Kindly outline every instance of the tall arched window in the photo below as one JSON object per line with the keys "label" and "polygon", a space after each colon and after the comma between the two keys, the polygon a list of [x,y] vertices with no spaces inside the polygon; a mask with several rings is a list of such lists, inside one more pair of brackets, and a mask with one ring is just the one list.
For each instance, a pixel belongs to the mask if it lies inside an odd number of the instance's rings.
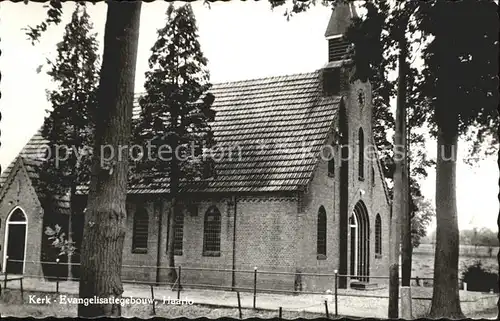
{"label": "tall arched window", "polygon": [[132,246],[132,251],[135,253],[146,253],[148,246],[148,236],[149,216],[147,211],[144,207],[139,207],[136,211],[134,215],[133,227]]}
{"label": "tall arched window", "polygon": [[373,165],[371,168],[371,173],[372,187],[375,187],[375,171]]}
{"label": "tall arched window", "polygon": [[326,212],[324,207],[322,206],[321,205],[318,211],[317,230],[317,257],[318,259],[322,259],[326,258],[327,236],[327,225]]}
{"label": "tall arched window", "polygon": [[376,215],[375,226],[375,252],[376,256],[381,256],[382,254],[382,225],[381,218],[379,214]]}
{"label": "tall arched window", "polygon": [[203,256],[220,256],[220,245],[221,223],[221,215],[217,207],[213,206],[206,211],[204,219],[204,228],[203,251]]}
{"label": "tall arched window", "polygon": [[329,159],[328,164],[328,176],[330,177],[334,177],[335,173],[335,160],[332,154],[330,161]]}
{"label": "tall arched window", "polygon": [[358,175],[360,180],[364,180],[364,134],[362,128],[359,128],[358,137],[358,147],[359,145],[358,153],[359,153],[358,157],[359,162],[358,163]]}
{"label": "tall arched window", "polygon": [[177,211],[176,216],[175,214],[174,235],[174,255],[182,255],[183,253],[183,236],[184,216],[182,212],[183,211]]}
{"label": "tall arched window", "polygon": [[23,274],[25,270],[25,262],[27,250],[27,244],[28,218],[25,213],[21,208],[16,206],[7,216],[5,231],[5,242],[3,246],[3,259],[1,264],[2,272],[12,274]]}

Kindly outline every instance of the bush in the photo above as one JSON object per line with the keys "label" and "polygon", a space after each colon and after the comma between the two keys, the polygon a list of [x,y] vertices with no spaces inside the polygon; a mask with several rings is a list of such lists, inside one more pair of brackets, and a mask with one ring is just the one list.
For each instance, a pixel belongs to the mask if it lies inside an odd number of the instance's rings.
{"label": "bush", "polygon": [[462,275],[463,282],[467,283],[467,291],[489,292],[492,288],[495,293],[499,293],[498,275],[483,267],[482,262],[478,260],[473,263],[472,265],[466,266]]}

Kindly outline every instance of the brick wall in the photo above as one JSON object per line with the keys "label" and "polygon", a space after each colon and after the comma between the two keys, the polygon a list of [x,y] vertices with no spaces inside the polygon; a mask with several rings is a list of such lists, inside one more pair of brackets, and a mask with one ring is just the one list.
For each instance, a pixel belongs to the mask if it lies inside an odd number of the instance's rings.
{"label": "brick wall", "polygon": [[[339,247],[339,228],[338,224],[339,208],[339,173],[340,167],[339,150],[335,148],[335,176],[328,177],[328,164],[326,160],[319,161],[312,180],[299,202],[297,196],[268,194],[240,197],[233,204],[233,197],[228,195],[194,197],[198,202],[197,215],[184,210],[183,254],[175,256],[176,265],[183,265],[182,282],[228,286],[232,284],[232,272],[192,271],[187,268],[201,268],[232,269],[234,260],[236,269],[251,271],[256,266],[259,271],[278,271],[312,273],[333,273],[338,267]],[[389,223],[389,209],[382,185],[382,176],[376,163],[365,156],[365,180],[358,180],[358,130],[361,125],[365,134],[365,147],[371,140],[371,127],[370,84],[355,82],[345,94],[349,126],[349,141],[352,152],[349,169],[349,211],[351,212],[358,201],[363,201],[368,209],[370,232],[370,275],[386,275],[388,267]],[[167,266],[166,250],[167,226],[169,203],[163,200],[163,208],[158,201],[148,200],[146,207],[150,216],[149,230],[150,234],[148,252],[144,254],[132,253],[132,236],[133,214],[142,195],[128,198],[128,232],[125,240],[124,265],[157,265],[159,221],[162,214],[160,253],[160,265]],[[203,229],[205,213],[210,206],[216,206],[221,214],[221,245],[220,256],[203,256]],[[317,214],[320,206],[324,206],[327,214],[327,254],[325,259],[318,259],[316,251],[317,239]],[[294,289],[295,275],[258,274],[258,288],[271,288]],[[320,277],[302,276],[302,290],[324,291],[333,287],[333,277]],[[124,267],[124,276],[130,279],[155,281],[156,277],[156,268],[150,268],[137,271]],[[378,212],[382,218],[382,256],[375,258],[375,218]],[[235,286],[252,287],[253,274],[241,272],[235,275]],[[366,106],[362,109],[358,106],[358,95],[360,88],[365,91]],[[235,256],[233,259],[234,216],[236,208]],[[375,186],[372,185],[372,165],[375,173]],[[160,281],[166,280],[162,272]],[[326,144],[333,142],[331,136]]]}
{"label": "brick wall", "polygon": [[[372,107],[371,102],[372,96],[371,85],[368,83],[363,83],[358,80],[351,84],[350,88],[345,94],[347,112],[349,128],[349,143],[351,147],[351,156],[349,166],[349,196],[349,208],[351,213],[358,201],[362,201],[367,206],[369,218],[370,256],[369,260],[370,268],[370,275],[377,276],[388,276],[389,259],[387,250],[389,245],[389,231],[390,207],[387,201],[382,184],[382,175],[377,164],[377,157],[373,155],[366,148],[372,144]],[[358,132],[360,127],[363,129],[365,150],[368,151],[365,155],[364,180],[360,180],[358,176],[359,167],[358,160],[359,151],[358,144]],[[382,221],[382,256],[375,258],[375,220],[377,213],[380,214]],[[361,91],[364,93],[365,97],[364,107],[361,107],[358,101],[358,96]],[[378,279],[371,281],[381,283],[385,281]],[[372,166],[374,169],[375,178],[372,177]],[[375,186],[373,186],[372,179],[375,179]],[[348,260],[348,271],[350,271],[349,262]],[[348,257],[350,256],[350,249],[349,249]],[[363,196],[360,190],[364,191]]]}
{"label": "brick wall", "polygon": [[[237,205],[236,260],[236,267],[240,269],[251,270],[256,267],[261,271],[278,271],[295,272],[300,256],[298,246],[298,233],[300,229],[298,224],[297,201],[295,197],[258,196],[240,199]],[[284,275],[258,274],[258,286],[262,288],[276,288],[293,290],[294,284],[294,276]],[[247,287],[252,285],[252,274],[239,274],[236,279],[236,285]]]}
{"label": "brick wall", "polygon": [[[373,241],[371,244],[370,252],[372,253],[371,258],[371,267],[370,271],[372,276],[388,276],[389,267],[389,263],[390,221],[390,205],[385,200],[385,192],[382,183],[383,176],[375,166],[375,187],[371,190],[374,200],[372,203],[370,221],[370,226]],[[381,256],[375,256],[375,220],[377,212],[381,217],[381,233],[382,237]],[[376,283],[388,283],[388,279],[377,279]]]}
{"label": "brick wall", "polygon": [[[340,163],[337,153],[337,147],[334,146],[335,172],[333,176],[328,175],[328,159],[330,156],[331,149],[325,149],[324,155],[324,159],[320,160],[314,172],[313,178],[304,197],[304,210],[300,215],[301,236],[299,240],[301,244],[300,268],[303,272],[310,273],[334,273],[334,269],[338,269],[339,233],[338,219],[339,207],[338,187],[339,181],[339,167]],[[317,256],[317,235],[318,213],[320,206],[324,206],[326,211],[327,225],[326,231],[327,235],[326,258]],[[302,276],[303,291],[322,291],[333,288],[334,277],[324,277]],[[328,145],[332,143],[332,138],[330,137],[325,144]]]}
{"label": "brick wall", "polygon": [[[43,211],[41,205],[25,169],[21,166],[17,172],[11,176],[12,180],[5,183],[10,185],[0,201],[0,243],[1,247],[0,254],[0,263],[4,269],[4,256],[7,249],[6,238],[6,234],[7,218],[12,211],[17,207],[21,208],[27,217],[27,237],[25,261],[25,274],[36,275],[42,275],[41,265],[37,263],[32,263],[40,261],[41,255],[41,248],[43,225],[42,227],[43,215]],[[12,169],[17,169],[17,166]]]}
{"label": "brick wall", "polygon": [[[270,196],[236,198],[236,245],[235,268],[241,270],[253,270],[256,265],[259,271],[282,271],[295,272],[299,256],[297,250],[297,235],[298,227],[297,202],[295,197]],[[225,271],[193,271],[188,268],[233,269],[233,259],[234,204],[231,197],[221,197],[199,199],[197,216],[184,210],[183,254],[175,256],[175,263],[184,267],[181,277],[181,282],[193,284],[205,284],[227,286],[232,286],[232,273]],[[124,245],[123,265],[144,265],[157,266],[157,242],[160,207],[151,201],[144,203],[150,216],[149,226],[150,236],[148,240],[148,253],[138,254],[132,252],[132,235],[133,217],[139,198],[129,197],[127,207],[129,215],[127,221],[129,228],[127,232]],[[203,229],[205,213],[210,206],[216,206],[221,214],[221,233],[220,256],[203,256]],[[258,281],[260,287],[294,289],[294,276],[282,276],[259,274]],[[124,267],[123,274],[125,278],[135,280],[156,281],[155,267],[140,270]],[[163,266],[167,265],[166,250],[168,203],[165,201],[162,222],[161,255],[160,259]],[[253,273],[238,272],[235,276],[235,285],[239,287],[251,287],[253,282]],[[164,274],[159,281],[165,281]]]}
{"label": "brick wall", "polygon": [[[382,174],[379,169],[376,158],[368,154],[365,157],[364,180],[359,180],[358,173],[358,134],[359,128],[363,127],[365,148],[371,143],[372,127],[371,87],[369,83],[363,83],[357,81],[345,88],[344,96],[348,118],[350,154],[349,167],[349,215],[358,201],[362,201],[368,209],[369,223],[370,253],[369,257],[370,275],[377,276],[387,276],[389,264],[388,250],[389,242],[390,207],[387,201],[382,183]],[[318,273],[333,273],[338,268],[339,260],[339,231],[338,218],[340,214],[339,205],[340,149],[336,145],[333,150],[335,162],[335,173],[333,177],[328,176],[328,160],[320,160],[315,170],[313,178],[304,197],[304,211],[299,214],[301,230],[299,239],[301,256],[298,266],[303,272]],[[320,206],[324,206],[327,214],[327,254],[326,259],[318,259],[316,251],[317,237],[317,214]],[[324,291],[333,287],[334,277],[322,277],[302,276],[303,290]],[[377,214],[380,214],[382,221],[382,255],[375,257],[375,219]],[[358,95],[362,89],[366,99],[364,107],[360,108],[358,101]],[[348,271],[350,271],[350,263],[349,259],[351,250],[348,243]],[[326,141],[326,145],[332,144],[332,136]],[[387,281],[378,279],[371,282],[383,283]],[[329,150],[325,149],[324,157],[328,157]]]}
{"label": "brick wall", "polygon": [[[252,270],[256,266],[259,271],[278,271],[312,273],[332,273],[339,265],[339,197],[339,149],[335,148],[335,173],[333,177],[328,176],[328,164],[326,160],[319,160],[313,178],[304,194],[267,194],[236,197],[236,204],[230,195],[206,195],[194,197],[198,203],[198,214],[184,211],[183,254],[175,256],[176,265],[183,265],[182,282],[232,286],[232,272],[189,271],[188,267],[203,268],[232,269],[234,263],[235,269]],[[359,200],[363,201],[368,209],[370,232],[370,275],[386,275],[388,268],[389,223],[390,209],[383,190],[381,174],[375,161],[365,158],[365,180],[358,180],[358,130],[361,126],[365,134],[365,147],[371,140],[371,89],[369,84],[354,82],[344,93],[349,125],[349,143],[351,147],[351,156],[349,168],[349,212]],[[156,265],[167,266],[166,248],[169,202],[160,196],[130,195],[127,200],[127,229],[123,253],[123,278],[129,280],[155,281],[157,277]],[[22,167],[15,177],[21,187],[18,195],[15,181],[0,202],[0,243],[4,242],[6,216],[16,205],[20,205],[28,216],[28,250],[26,260],[36,261],[40,260],[40,246],[43,233],[41,207],[25,171]],[[221,233],[220,256],[203,256],[203,233],[205,213],[210,206],[216,206],[221,214]],[[146,253],[134,253],[132,249],[133,222],[135,211],[141,201],[149,214],[148,237],[148,248]],[[273,288],[294,289],[295,275],[258,274],[258,288]],[[327,214],[327,254],[325,259],[317,257],[317,214],[320,206],[324,206]],[[302,290],[322,291],[333,287],[333,278],[302,276]],[[382,257],[375,257],[375,218],[378,212],[382,218]],[[253,284],[253,273],[236,273],[235,278],[236,286],[249,287]],[[366,107],[362,108],[357,104],[359,90],[365,90]],[[25,273],[39,273],[39,267],[28,265]],[[165,281],[166,270],[161,270],[158,280]],[[375,170],[375,186],[372,185],[372,165]],[[132,268],[127,265],[151,266],[148,268]],[[332,143],[332,136],[326,143]],[[158,236],[161,230],[160,243]]]}
{"label": "brick wall", "polygon": [[[233,223],[233,213],[230,198],[221,196],[212,198],[196,199],[199,203],[197,213],[194,214],[184,210],[184,223],[183,252],[182,256],[175,256],[176,263],[186,267],[220,269],[232,269],[232,263]],[[203,242],[204,224],[205,212],[212,206],[216,206],[220,213],[221,224],[220,247],[220,256],[203,256]],[[201,271],[183,270],[181,281],[193,284],[206,284],[224,286],[231,286],[231,272],[225,272]],[[161,252],[165,255],[165,251]]]}
{"label": "brick wall", "polygon": [[[156,281],[156,263],[158,238],[158,212],[155,206],[155,202],[151,200],[142,200],[140,196],[133,195],[127,198],[127,231],[125,235],[123,253],[123,262],[122,277],[127,280]],[[146,253],[134,253],[132,245],[134,216],[139,206],[142,206],[147,212],[149,216],[149,220],[148,229],[149,233],[148,238],[148,247]],[[139,269],[135,267],[127,267],[127,265],[138,266],[151,266],[153,267]]]}

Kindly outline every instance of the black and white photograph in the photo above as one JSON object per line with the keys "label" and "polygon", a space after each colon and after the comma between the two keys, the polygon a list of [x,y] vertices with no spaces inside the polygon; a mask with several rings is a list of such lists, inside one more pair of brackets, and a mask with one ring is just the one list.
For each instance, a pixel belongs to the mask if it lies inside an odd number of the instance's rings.
{"label": "black and white photograph", "polygon": [[0,317],[110,317],[312,319],[376,318],[380,319],[469,318],[499,319],[500,165],[499,153],[498,0],[391,0],[133,1],[35,1],[0,2]]}

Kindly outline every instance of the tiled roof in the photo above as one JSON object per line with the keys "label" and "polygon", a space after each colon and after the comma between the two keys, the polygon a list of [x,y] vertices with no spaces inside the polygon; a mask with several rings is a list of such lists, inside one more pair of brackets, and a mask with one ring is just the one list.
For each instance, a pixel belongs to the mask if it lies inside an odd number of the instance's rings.
{"label": "tiled roof", "polygon": [[[25,156],[18,156],[0,176],[0,199],[3,198],[4,194],[18,171],[24,167],[34,189],[36,194],[42,203],[43,202],[44,194],[43,190],[40,188],[39,175],[39,170],[41,162],[35,158],[30,157],[30,153],[21,153]],[[56,212],[64,214],[69,214],[69,195],[60,196],[55,194],[52,198],[51,207],[51,212]],[[24,148],[23,152],[27,150]]]}
{"label": "tiled roof", "polygon": [[217,145],[235,147],[232,160],[227,156],[215,166],[216,178],[207,182],[203,190],[214,192],[243,192],[296,190],[309,182],[316,163],[318,153],[333,125],[341,98],[337,96],[323,97],[319,72],[237,82],[218,84],[211,91],[216,98],[213,106],[216,112],[216,120],[212,126]]}
{"label": "tiled roof", "polygon": [[[319,71],[315,72],[234,82],[215,84],[211,90],[215,97],[213,107],[216,112],[216,118],[212,125],[216,142],[226,155],[215,166],[216,177],[194,184],[186,184],[182,187],[184,191],[199,192],[253,192],[294,191],[300,189],[309,182],[318,159],[318,153],[331,130],[341,98],[337,96],[323,97]],[[129,193],[168,193],[168,178],[160,177],[162,188],[153,188],[148,184],[135,184],[129,187]],[[22,150],[21,157],[35,157],[44,141],[39,131]],[[138,117],[140,109],[136,102],[134,109],[134,117]],[[0,185],[8,174],[8,168],[0,179]],[[87,188],[82,186],[79,190],[84,193]]]}
{"label": "tiled roof", "polygon": [[[27,162],[33,165],[40,157],[38,153],[39,148],[45,144],[46,142],[41,134],[41,130],[38,130],[32,137],[24,147],[19,154],[18,157],[22,157],[25,163]],[[0,186],[4,185],[9,174],[16,163],[17,156],[9,165],[0,175]]]}
{"label": "tiled roof", "polygon": [[[35,182],[38,177],[38,173],[35,169],[40,162],[37,160],[41,158],[38,154],[39,150],[46,142],[42,136],[40,129],[32,137],[24,147],[19,154],[0,175],[0,187],[2,187],[6,184],[10,174],[14,168],[17,162],[21,162],[26,169],[29,177]],[[34,183],[34,187],[38,184]]]}

